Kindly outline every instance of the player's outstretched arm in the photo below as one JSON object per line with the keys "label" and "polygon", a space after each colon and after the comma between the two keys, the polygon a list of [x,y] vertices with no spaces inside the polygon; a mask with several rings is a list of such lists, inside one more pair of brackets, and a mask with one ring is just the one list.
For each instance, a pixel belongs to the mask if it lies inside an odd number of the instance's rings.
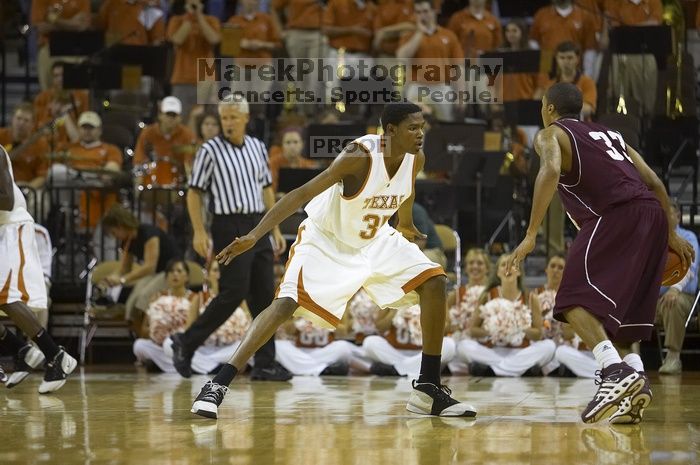
{"label": "player's outstretched arm", "polygon": [[7,156],[3,147],[0,153],[0,210],[5,211],[11,211],[14,206],[14,191],[12,177],[10,174],[10,169]]}
{"label": "player's outstretched arm", "polygon": [[695,253],[692,245],[680,237],[673,228],[673,214],[671,210],[669,198],[663,183],[656,174],[646,163],[641,155],[632,147],[627,144],[626,149],[628,154],[644,183],[653,191],[660,202],[667,216],[669,227],[669,247],[673,250],[680,256],[683,267],[689,266],[694,261]]}
{"label": "player's outstretched arm", "polygon": [[510,256],[507,263],[507,270],[511,270],[513,266],[517,266],[534,248],[537,234],[556,189],[561,172],[561,163],[562,159],[561,148],[558,138],[566,136],[557,132],[562,130],[555,126],[551,126],[540,131],[537,135],[534,142],[535,149],[540,157],[540,167],[535,182],[532,207],[530,220],[526,236]]}
{"label": "player's outstretched arm", "polygon": [[283,196],[265,215],[258,225],[247,235],[237,238],[217,255],[217,259],[220,263],[227,264],[237,256],[251,248],[260,239],[314,197],[345,178],[351,176],[357,176],[366,163],[367,153],[354,143],[347,147],[343,151],[328,168],[307,183]]}
{"label": "player's outstretched arm", "polygon": [[415,199],[415,183],[417,174],[421,172],[425,163],[425,155],[422,150],[416,154],[415,167],[413,175],[412,185],[413,187],[411,195],[403,202],[397,212],[398,218],[396,229],[407,239],[410,241],[414,241],[418,239],[424,239],[428,236],[419,231],[414,224],[413,215],[413,206]]}

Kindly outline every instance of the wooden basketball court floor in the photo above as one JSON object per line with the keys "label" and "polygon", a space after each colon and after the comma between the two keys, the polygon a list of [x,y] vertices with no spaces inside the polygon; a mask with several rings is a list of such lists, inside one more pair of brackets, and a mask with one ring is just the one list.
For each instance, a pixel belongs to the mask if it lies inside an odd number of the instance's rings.
{"label": "wooden basketball court floor", "polygon": [[593,380],[545,378],[512,379],[456,377],[444,379],[456,397],[473,403],[480,411],[477,421],[416,416],[404,410],[410,387],[409,380],[368,377],[295,377],[290,383],[250,382],[247,377],[236,381],[223,404],[218,422],[194,416],[189,412],[192,400],[207,377],[197,376],[185,381],[176,375],[157,375],[142,373],[81,373],[72,377],[56,395],[40,396],[36,391],[41,377],[37,373],[13,390],[0,388],[0,464],[124,464],[267,464],[322,465],[545,464],[700,464],[700,375],[691,373],[678,377],[653,378],[654,401],[641,426],[584,425],[577,416],[594,391]]}

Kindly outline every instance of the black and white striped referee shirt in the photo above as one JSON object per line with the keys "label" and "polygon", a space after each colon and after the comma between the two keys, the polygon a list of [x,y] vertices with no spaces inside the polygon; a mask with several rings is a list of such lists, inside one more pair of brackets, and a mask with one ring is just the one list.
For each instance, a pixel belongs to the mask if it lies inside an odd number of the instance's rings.
{"label": "black and white striped referee shirt", "polygon": [[219,215],[262,213],[266,210],[263,199],[263,188],[272,185],[272,179],[268,164],[268,152],[263,142],[256,138],[246,135],[241,146],[234,145],[220,135],[205,142],[196,154],[189,186],[211,193],[214,207],[214,214]]}

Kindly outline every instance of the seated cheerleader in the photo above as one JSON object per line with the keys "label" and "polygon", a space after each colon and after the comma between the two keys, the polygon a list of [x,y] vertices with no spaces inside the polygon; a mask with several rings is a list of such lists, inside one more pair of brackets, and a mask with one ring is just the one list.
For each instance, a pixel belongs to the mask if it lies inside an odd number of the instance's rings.
{"label": "seated cheerleader", "polygon": [[[388,331],[383,332],[383,336],[373,335],[365,337],[362,345],[366,357],[372,361],[371,373],[382,376],[404,376],[417,377],[420,371],[422,343],[422,334],[420,322],[420,308],[417,304],[413,306],[386,310],[377,323],[377,328],[381,330],[387,320],[391,322]],[[443,367],[455,357],[455,344],[453,339],[445,337],[443,341],[441,356],[441,363]]]}
{"label": "seated cheerleader", "polygon": [[543,318],[544,338],[553,340],[557,347],[554,360],[551,366],[563,365],[578,377],[594,378],[598,366],[593,354],[573,331],[569,324],[560,322],[553,317],[553,310],[556,298],[556,294],[560,285],[565,264],[565,257],[560,254],[555,254],[549,259],[546,271],[546,284],[535,291],[542,311]]}
{"label": "seated cheerleader", "polygon": [[[185,329],[218,293],[219,285],[219,264],[214,260],[208,270],[207,285],[201,293],[193,293],[186,288],[189,275],[189,267],[184,261],[175,260],[166,267],[167,290],[158,294],[149,305],[144,322],[149,339],[142,338],[135,341],[133,351],[139,361],[143,363],[153,362],[162,372],[175,373],[170,350],[170,335]],[[194,354],[191,366],[196,373],[205,374],[213,372],[221,363],[225,363],[235,350],[251,323],[251,317],[243,303],[222,326],[218,328]]]}
{"label": "seated cheerleader", "polygon": [[546,375],[551,369],[548,364],[552,361],[556,346],[552,340],[542,340],[542,315],[537,298],[533,294],[528,297],[522,286],[522,278],[519,270],[506,275],[506,263],[508,255],[504,254],[499,257],[496,270],[480,299],[480,306],[473,312],[470,331],[471,339],[465,339],[459,342],[457,349],[459,359],[467,363],[476,363],[489,366],[495,375],[515,377],[521,376],[531,368],[539,366]]}
{"label": "seated cheerleader", "polygon": [[[452,292],[448,297],[448,324],[446,333],[457,343],[463,339],[469,338],[469,328],[472,316],[479,303],[479,299],[486,287],[490,272],[491,264],[489,256],[482,248],[472,248],[466,254],[464,260],[466,265],[467,283],[459,288],[458,292]],[[448,364],[451,374],[469,374],[468,365],[456,357]]]}
{"label": "seated cheerleader", "polygon": [[276,360],[296,376],[338,375],[343,376],[349,373],[354,344],[345,340],[335,340],[335,332],[328,329],[316,327],[309,321],[303,318],[295,318],[279,328],[275,342]]}

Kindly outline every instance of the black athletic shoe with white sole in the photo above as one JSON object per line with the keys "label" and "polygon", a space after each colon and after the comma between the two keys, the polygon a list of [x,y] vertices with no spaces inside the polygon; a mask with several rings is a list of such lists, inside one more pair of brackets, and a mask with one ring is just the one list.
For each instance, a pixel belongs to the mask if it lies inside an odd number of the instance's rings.
{"label": "black athletic shoe with white sole", "polygon": [[622,401],[627,397],[636,395],[644,386],[645,382],[644,378],[635,370],[624,362],[609,365],[599,372],[600,380],[595,381],[599,387],[594,398],[589,403],[581,415],[581,417],[584,423],[594,423],[610,417],[616,413]]}
{"label": "black athletic shoe with white sole", "polygon": [[192,407],[191,412],[198,415],[209,418],[216,419],[218,418],[218,408],[221,404],[228,390],[227,386],[217,384],[212,381],[208,381],[197,396]]}
{"label": "black athletic shoe with white sole", "polygon": [[645,408],[647,408],[653,399],[653,395],[650,386],[650,382],[645,372],[638,372],[644,381],[643,387],[633,394],[626,397],[621,401],[616,412],[610,418],[610,423],[615,424],[637,424],[642,421]]}
{"label": "black athletic shoe with white sole", "polygon": [[477,413],[476,409],[470,405],[458,401],[451,397],[451,391],[447,386],[441,385],[440,386],[430,383],[420,383],[416,380],[412,380],[413,389],[406,407],[409,412],[420,414],[447,417],[476,417]]}
{"label": "black athletic shoe with white sole", "polygon": [[67,376],[75,370],[78,361],[68,354],[62,346],[60,352],[46,365],[46,369],[44,379],[39,387],[39,393],[44,394],[58,390],[65,384]]}
{"label": "black athletic shoe with white sole", "polygon": [[10,374],[6,383],[6,388],[12,388],[22,382],[30,373],[34,369],[35,369],[45,362],[45,357],[43,352],[31,344],[27,344],[18,351],[15,360],[15,368],[14,372]]}
{"label": "black athletic shoe with white sole", "polygon": [[0,367],[0,383],[6,383],[8,379],[8,377],[4,371],[3,367],[1,365]]}
{"label": "black athletic shoe with white sole", "polygon": [[192,375],[191,362],[193,354],[186,349],[181,339],[182,333],[176,333],[171,336],[172,343],[171,348],[172,352],[173,364],[177,372],[184,378],[190,378]]}

